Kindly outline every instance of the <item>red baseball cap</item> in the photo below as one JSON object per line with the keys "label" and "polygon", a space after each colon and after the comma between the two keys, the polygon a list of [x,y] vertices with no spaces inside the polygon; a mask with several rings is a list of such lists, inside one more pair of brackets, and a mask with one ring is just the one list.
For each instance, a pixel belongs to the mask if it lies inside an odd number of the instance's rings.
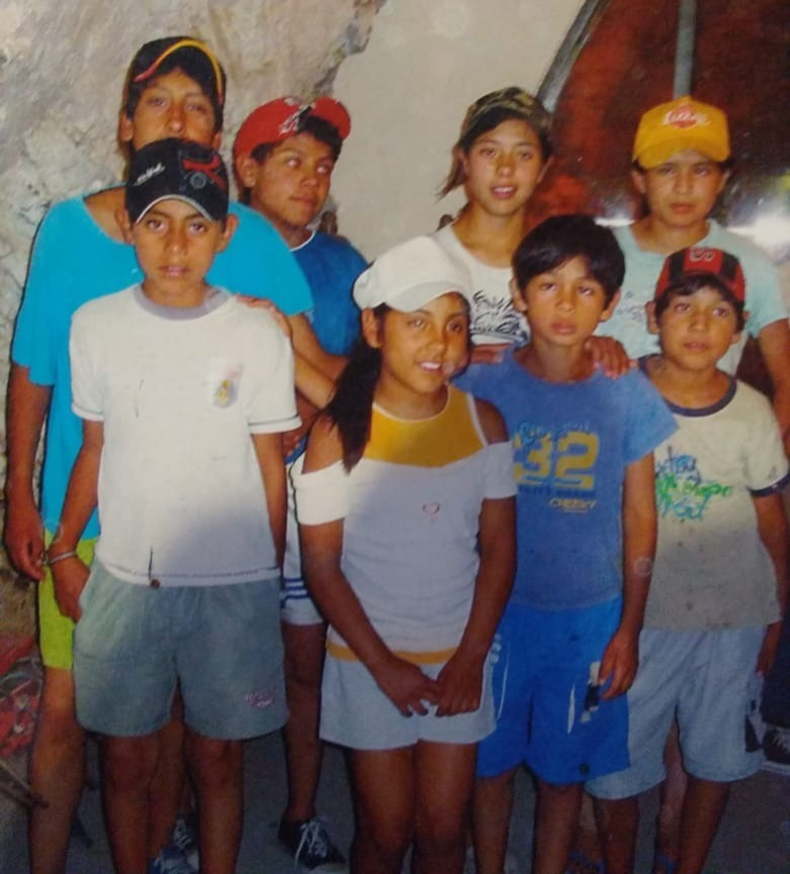
{"label": "red baseball cap", "polygon": [[284,97],[265,103],[250,113],[241,126],[234,141],[233,152],[234,159],[251,152],[260,144],[278,143],[298,133],[300,124],[304,118],[312,116],[319,118],[333,126],[343,141],[349,135],[351,126],[350,116],[342,103],[326,96],[321,96],[311,103],[303,103],[295,97]]}
{"label": "red baseball cap", "polygon": [[745,279],[739,260],[733,255],[720,249],[700,247],[691,247],[674,253],[666,258],[656,286],[655,299],[660,299],[667,290],[675,286],[685,278],[712,276],[723,282],[735,300],[741,303],[745,302]]}

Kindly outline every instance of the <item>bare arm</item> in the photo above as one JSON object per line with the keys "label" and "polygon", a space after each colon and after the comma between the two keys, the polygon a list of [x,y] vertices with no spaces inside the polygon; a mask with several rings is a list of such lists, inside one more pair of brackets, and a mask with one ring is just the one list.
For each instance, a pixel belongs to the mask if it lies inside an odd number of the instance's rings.
{"label": "bare arm", "polygon": [[[346,363],[346,358],[328,353],[321,347],[312,327],[303,313],[287,317],[291,328],[292,343],[295,351],[318,370],[334,382],[342,371]],[[297,387],[302,390],[297,379]],[[309,397],[309,392],[303,392]]]}
{"label": "bare arm", "polygon": [[[480,704],[483,669],[493,636],[511,591],[515,569],[515,498],[485,499],[480,512],[478,541],[480,553],[480,563],[475,583],[474,597],[468,622],[458,648],[439,676],[440,692],[437,715],[447,715],[476,710]],[[489,442],[498,443],[507,441],[507,430],[497,410],[489,404],[478,401],[477,408],[482,427]]]}
{"label": "bare arm", "polygon": [[51,388],[34,383],[30,380],[29,369],[12,363],[7,393],[6,427],[7,449],[6,510],[4,541],[11,562],[20,572],[36,580],[41,580],[44,573],[42,559],[44,544],[42,523],[34,494],[33,481],[36,454],[51,394]]}
{"label": "bare arm", "polygon": [[[75,551],[85,526],[97,504],[97,490],[100,461],[103,444],[103,423],[84,420],[83,425],[83,442],[72,469],[60,522],[48,552],[50,559]],[[56,597],[62,613],[77,622],[80,615],[78,600],[89,574],[89,569],[78,557],[74,556],[52,563],[52,571]]]}
{"label": "bare arm", "polygon": [[627,466],[623,491],[623,607],[620,625],[607,646],[602,659],[600,673],[601,684],[611,677],[611,684],[601,697],[612,698],[627,691],[633,682],[638,664],[638,638],[643,622],[656,544],[656,515],[653,453]]}
{"label": "bare arm", "polygon": [[286,490],[286,475],[283,452],[283,438],[281,433],[252,434],[252,439],[262,478],[266,498],[270,527],[272,532],[276,553],[278,566],[282,567],[285,545],[287,501]]}
{"label": "bare arm", "polygon": [[[787,565],[788,534],[787,521],[780,493],[759,497],[752,497],[757,517],[758,532],[773,564],[776,577],[777,597],[782,617],[787,609],[788,594]],[[757,671],[765,675],[773,663],[779,643],[782,625],[782,618],[768,626],[762,648],[758,658]]]}
{"label": "bare arm", "polygon": [[767,325],[760,331],[757,339],[764,362],[771,378],[773,389],[773,408],[779,424],[786,453],[790,456],[790,327],[788,320],[784,319]]}
{"label": "bare arm", "polygon": [[[327,620],[346,641],[357,656],[370,671],[383,691],[404,715],[426,712],[423,700],[436,700],[435,684],[416,667],[393,654],[373,627],[341,568],[343,540],[343,519],[316,525],[300,525],[303,568],[309,589]],[[304,471],[320,470],[340,459],[340,443],[336,432],[326,418],[318,419],[309,439]]]}

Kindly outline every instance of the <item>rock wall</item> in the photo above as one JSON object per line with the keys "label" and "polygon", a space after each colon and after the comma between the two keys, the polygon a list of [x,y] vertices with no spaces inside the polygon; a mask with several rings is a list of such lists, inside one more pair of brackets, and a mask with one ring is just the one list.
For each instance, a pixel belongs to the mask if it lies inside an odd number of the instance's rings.
{"label": "rock wall", "polygon": [[[338,66],[347,55],[364,49],[377,11],[386,0],[191,0],[66,0],[0,0],[0,404],[4,404],[10,341],[35,228],[50,203],[80,192],[99,189],[119,179],[124,167],[114,138],[125,69],[140,44],[167,34],[191,34],[205,39],[217,52],[229,76],[225,153],[245,113],[260,103],[287,92],[307,97],[330,89]],[[4,554],[0,551],[0,628],[30,623],[29,604],[20,603],[18,591],[2,585],[2,577],[8,575]],[[3,426],[0,478],[4,479],[5,461]]]}

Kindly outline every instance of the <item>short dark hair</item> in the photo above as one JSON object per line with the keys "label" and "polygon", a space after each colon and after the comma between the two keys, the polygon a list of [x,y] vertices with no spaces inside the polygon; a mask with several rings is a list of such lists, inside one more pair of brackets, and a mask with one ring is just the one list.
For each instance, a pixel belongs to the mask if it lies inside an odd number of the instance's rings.
{"label": "short dark hair", "polygon": [[680,297],[690,296],[705,288],[711,288],[717,291],[723,300],[729,303],[735,311],[737,320],[738,331],[744,330],[745,322],[744,312],[745,308],[744,302],[735,297],[725,281],[714,274],[694,274],[683,277],[666,289],[655,301],[655,318],[659,320],[673,299]]}
{"label": "short dark hair", "polygon": [[[212,104],[215,121],[215,133],[222,130],[224,115],[224,96],[226,92],[226,73],[208,47],[191,37],[177,36],[157,39],[143,45],[134,56],[128,71],[124,90],[123,111],[128,118],[132,119],[144,91],[159,77],[177,69],[195,81]],[[165,54],[170,47],[174,47],[170,54]],[[164,54],[164,59],[157,60]]]}
{"label": "short dark hair", "polygon": [[512,263],[515,280],[521,291],[537,275],[553,270],[575,257],[584,257],[591,274],[604,289],[608,305],[622,284],[625,271],[624,257],[611,230],[596,223],[591,216],[582,214],[568,214],[550,217],[542,222],[526,235],[517,248]]}

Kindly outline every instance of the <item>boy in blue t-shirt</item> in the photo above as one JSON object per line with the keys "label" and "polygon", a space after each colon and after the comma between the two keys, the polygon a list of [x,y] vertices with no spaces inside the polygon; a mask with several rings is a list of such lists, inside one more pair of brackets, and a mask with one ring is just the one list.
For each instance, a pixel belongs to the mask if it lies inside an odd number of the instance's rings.
{"label": "boy in blue t-shirt", "polygon": [[600,802],[601,839],[608,873],[632,874],[640,793],[664,780],[664,745],[672,723],[677,719],[683,763],[689,782],[680,812],[678,874],[701,874],[733,781],[754,774],[762,762],[759,742],[746,718],[755,705],[754,674],[767,672],[776,654],[787,595],[787,527],[780,493],[787,480],[787,463],[778,425],[767,398],[720,369],[722,359],[739,338],[745,324],[745,274],[736,256],[717,249],[694,246],[667,257],[648,311],[650,330],[660,338],[661,353],[642,359],[642,367],[673,412],[679,429],[656,449],[656,489],[659,523],[655,567],[641,636],[639,672],[628,694],[630,767],[592,781],[587,788]]}
{"label": "boy in blue t-shirt", "polygon": [[[359,336],[360,313],[350,294],[354,283],[367,264],[348,240],[313,229],[329,194],[332,172],[352,125],[344,105],[325,95],[307,104],[289,96],[272,100],[254,109],[241,125],[234,144],[235,169],[242,201],[269,220],[286,242],[309,282],[314,306],[307,316],[334,372],[338,373]],[[318,722],[326,630],[324,620],[306,589],[302,573],[294,501],[291,492],[285,554],[282,618],[289,717],[284,733],[288,779],[288,801],[277,833],[280,841],[303,867],[311,870],[343,861],[315,810],[321,759]],[[305,448],[301,439],[317,412],[302,394],[297,398],[304,426],[288,438],[295,446],[288,459],[291,464]],[[297,371],[303,364],[297,355]],[[322,399],[310,398],[323,407]]]}
{"label": "boy in blue t-shirt", "polygon": [[515,585],[494,645],[494,689],[498,715],[496,731],[480,744],[474,808],[475,851],[480,874],[500,874],[504,859],[516,768],[525,761],[537,776],[538,795],[533,872],[543,874],[564,870],[572,843],[585,779],[622,768],[628,762],[626,692],[637,669],[637,645],[651,573],[656,531],[652,450],[675,429],[670,413],[642,374],[633,371],[614,381],[597,371],[584,345],[599,323],[608,319],[615,307],[624,269],[622,255],[610,231],[596,225],[590,216],[567,215],[548,219],[526,236],[515,253],[512,292],[515,307],[528,318],[531,336],[528,346],[509,351],[500,364],[473,366],[462,379],[463,387],[500,408],[514,444],[514,474],[518,485],[517,568]]}

